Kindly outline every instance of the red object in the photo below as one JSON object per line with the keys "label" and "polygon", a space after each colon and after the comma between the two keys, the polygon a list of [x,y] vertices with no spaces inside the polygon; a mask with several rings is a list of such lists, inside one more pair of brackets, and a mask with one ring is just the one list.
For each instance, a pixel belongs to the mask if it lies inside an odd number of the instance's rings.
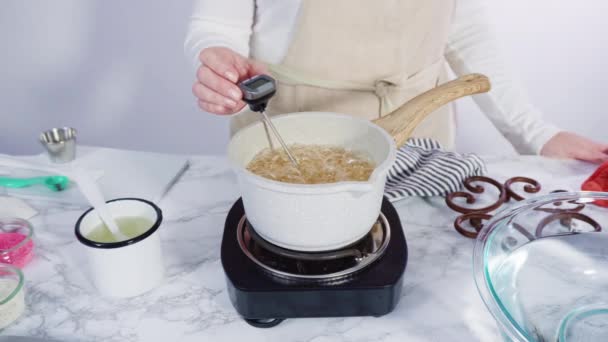
{"label": "red object", "polygon": [[[581,189],[585,191],[608,192],[608,162],[605,162],[582,184]],[[598,200],[593,203],[604,207],[608,207],[608,200]]]}
{"label": "red object", "polygon": [[33,256],[33,241],[31,240],[27,241],[26,243],[15,249],[12,249],[28,237],[27,236],[19,233],[0,233],[0,262],[14,265],[19,268],[22,268],[30,262]]}

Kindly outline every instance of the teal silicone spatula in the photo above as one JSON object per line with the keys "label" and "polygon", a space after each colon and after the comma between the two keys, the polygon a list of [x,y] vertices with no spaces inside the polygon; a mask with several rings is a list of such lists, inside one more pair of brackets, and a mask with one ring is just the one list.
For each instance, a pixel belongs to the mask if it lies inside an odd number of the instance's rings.
{"label": "teal silicone spatula", "polygon": [[68,177],[62,176],[43,176],[45,177],[22,178],[18,178],[0,177],[0,186],[10,188],[20,188],[27,187],[35,185],[43,185],[52,190],[53,191],[61,191],[67,188],[69,181]]}

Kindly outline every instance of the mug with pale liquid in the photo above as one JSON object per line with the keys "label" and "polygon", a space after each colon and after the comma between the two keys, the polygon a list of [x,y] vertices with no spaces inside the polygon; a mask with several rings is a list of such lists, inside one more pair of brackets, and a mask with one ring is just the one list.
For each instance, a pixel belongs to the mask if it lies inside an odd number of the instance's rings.
{"label": "mug with pale liquid", "polygon": [[158,286],[164,280],[164,270],[159,234],[158,230],[162,222],[162,211],[153,203],[139,198],[122,198],[106,202],[107,209],[114,218],[122,234],[126,239],[119,240],[110,231],[92,208],[88,210],[78,219],[75,229],[75,235],[87,253],[90,273],[94,285],[102,295],[113,297],[133,297],[144,293]]}

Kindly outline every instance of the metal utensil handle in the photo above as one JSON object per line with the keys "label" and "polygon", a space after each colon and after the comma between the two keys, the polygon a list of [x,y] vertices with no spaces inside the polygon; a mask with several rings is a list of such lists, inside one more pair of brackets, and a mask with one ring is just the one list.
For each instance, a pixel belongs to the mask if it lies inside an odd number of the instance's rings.
{"label": "metal utensil handle", "polygon": [[267,122],[264,120],[263,119],[263,124],[265,132],[269,145],[270,149],[273,150],[274,150],[274,145],[271,138]]}
{"label": "metal utensil handle", "polygon": [[263,116],[265,122],[266,122],[273,132],[273,133],[285,151],[293,165],[298,169],[299,169],[299,165],[294,157],[289,150],[287,146],[280,135],[275,127],[265,112],[260,112]]}

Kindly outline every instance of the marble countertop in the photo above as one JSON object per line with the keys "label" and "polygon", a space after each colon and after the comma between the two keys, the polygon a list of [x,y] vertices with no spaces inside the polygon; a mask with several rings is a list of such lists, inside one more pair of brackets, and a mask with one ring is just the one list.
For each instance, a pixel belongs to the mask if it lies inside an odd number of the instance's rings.
{"label": "marble countertop", "polygon": [[[165,216],[161,231],[167,278],[162,286],[139,297],[128,299],[106,299],[97,294],[84,273],[85,261],[73,232],[76,220],[86,208],[74,205],[29,201],[40,214],[31,220],[36,230],[36,259],[25,268],[27,309],[23,317],[4,331],[2,335],[39,336],[65,341],[240,341],[289,341],[312,342],[359,341],[500,341],[495,323],[478,295],[472,275],[472,250],[474,241],[459,235],[453,228],[453,221],[457,214],[446,207],[443,198],[411,198],[394,203],[401,217],[409,249],[409,257],[400,302],[392,313],[382,317],[291,319],[272,329],[257,329],[246,324],[232,307],[226,292],[225,279],[220,260],[220,245],[225,215],[239,195],[235,177],[222,157],[191,157],[191,167],[159,204]],[[514,176],[530,176],[543,184],[543,194],[555,189],[576,190],[595,166],[573,161],[557,161],[534,157],[484,158],[488,166],[488,175],[502,181]]]}

